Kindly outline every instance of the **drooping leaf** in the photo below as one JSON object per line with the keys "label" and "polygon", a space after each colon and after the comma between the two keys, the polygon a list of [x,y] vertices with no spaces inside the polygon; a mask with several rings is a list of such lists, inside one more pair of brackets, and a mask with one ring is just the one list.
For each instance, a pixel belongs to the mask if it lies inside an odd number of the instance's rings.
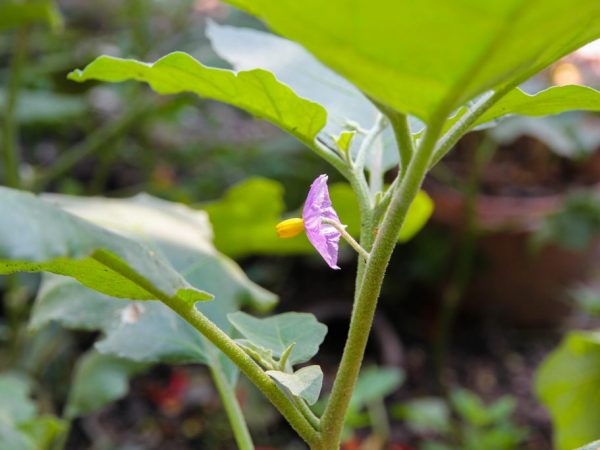
{"label": "drooping leaf", "polygon": [[[276,300],[275,296],[248,280],[236,264],[216,251],[210,242],[211,230],[205,213],[144,195],[121,200],[99,198],[87,199],[63,196],[50,196],[51,201],[73,213],[125,235],[131,239],[140,240],[157,255],[162,255],[193,286],[205,284],[215,295],[215,301],[199,303],[196,307],[225,332],[232,330],[226,315],[239,309],[243,303],[262,310],[272,307]],[[55,277],[46,277],[36,300],[31,322],[36,329],[53,319],[68,327],[79,329],[102,330],[106,336],[95,345],[101,352],[144,363],[168,362],[174,363],[193,362],[217,366],[225,371],[228,381],[234,385],[237,370],[219,351],[184,320],[158,301],[132,302],[109,297],[90,290],[68,279]]]}
{"label": "drooping leaf", "polygon": [[306,143],[311,143],[326,123],[327,115],[324,108],[315,103],[300,97],[286,85],[278,81],[270,72],[261,69],[237,72],[205,66],[186,53],[174,52],[151,64],[129,59],[101,56],[91,63],[84,69],[71,72],[67,78],[76,81],[96,80],[108,82],[122,82],[128,80],[135,80],[148,83],[159,94],[173,94],[185,92],[191,92],[203,97],[228,103],[245,110],[258,117],[266,119]]}
{"label": "drooping leaf", "polygon": [[272,350],[275,357],[281,357],[282,353],[293,343],[296,343],[287,361],[292,365],[308,361],[316,354],[327,332],[327,327],[323,324],[318,322],[313,314],[290,312],[260,319],[240,311],[228,315],[228,319],[238,332],[247,339],[257,345]]}
{"label": "drooping leaf", "polygon": [[43,23],[47,24],[52,28],[59,28],[62,24],[62,17],[53,0],[32,0],[25,2],[21,2],[10,0],[0,3],[0,31],[7,29],[19,27],[36,23]]}
{"label": "drooping leaf", "polygon": [[93,412],[122,397],[127,393],[129,380],[131,376],[144,370],[145,365],[108,355],[101,354],[94,351],[89,351],[78,360],[68,397],[65,415],[70,419]]}
{"label": "drooping leaf", "polygon": [[7,274],[19,271],[46,271],[73,277],[86,286],[115,297],[144,300],[155,299],[161,296],[194,302],[210,299],[211,295],[190,285],[161,257],[140,243],[103,229],[67,213],[28,193],[0,187],[0,210],[12,213],[0,215],[0,274]]}
{"label": "drooping leaf", "polygon": [[600,390],[600,334],[596,332],[572,332],[565,337],[559,347],[547,357],[538,371],[535,383],[536,392],[541,401],[549,410],[552,418],[554,433],[553,439],[555,449],[560,450],[570,450],[583,445],[599,437],[600,405],[595,400]]}
{"label": "drooping leaf", "polygon": [[320,60],[353,83],[370,97],[399,111],[415,115],[429,123],[438,112],[447,114],[469,99],[496,87],[525,80],[562,56],[595,39],[600,37],[600,4],[595,0],[578,0],[566,3],[561,0],[527,1],[521,0],[494,0],[486,1],[468,0],[458,3],[441,0],[428,0],[417,2],[400,2],[393,0],[382,0],[353,2],[351,6],[343,0],[328,1],[310,0],[299,3],[293,0],[228,0],[233,4],[264,20],[274,31],[301,44]]}
{"label": "drooping leaf", "polygon": [[592,88],[584,86],[569,85],[552,87],[533,95],[528,94],[517,88],[510,92],[487,111],[475,122],[474,126],[486,123],[508,115],[545,116],[557,114],[568,111],[575,110],[600,111],[600,92]]}
{"label": "drooping leaf", "polygon": [[313,405],[318,399],[322,387],[323,375],[321,368],[317,365],[312,365],[300,369],[293,373],[289,373],[273,370],[266,371],[267,374],[290,392],[294,396],[304,399],[309,405]]}
{"label": "drooping leaf", "polygon": [[[306,50],[296,43],[263,31],[222,25],[209,21],[206,33],[218,55],[227,61],[237,70],[265,69],[270,71],[281,81],[287,84],[299,95],[322,105],[327,111],[327,123],[322,132],[320,137],[335,144],[333,136],[346,137],[341,148],[355,155],[364,137],[364,133],[355,133],[356,129],[367,130],[374,125],[378,112],[377,108],[353,85],[320,62]],[[395,140],[391,127],[387,126],[378,140],[382,152],[381,163],[384,172],[398,163],[398,154]],[[423,124],[411,117],[410,124],[414,132],[422,130]],[[353,135],[352,144],[346,140]],[[371,166],[369,157],[367,168]]]}

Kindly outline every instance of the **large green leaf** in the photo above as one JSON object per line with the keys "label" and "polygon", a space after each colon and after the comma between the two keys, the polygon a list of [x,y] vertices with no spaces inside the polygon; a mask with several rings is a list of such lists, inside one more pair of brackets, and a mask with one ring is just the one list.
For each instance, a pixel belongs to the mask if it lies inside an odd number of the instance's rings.
{"label": "large green leaf", "polygon": [[311,365],[300,369],[293,373],[289,373],[275,370],[270,370],[266,371],[267,375],[274,379],[294,396],[304,399],[309,405],[313,405],[318,399],[322,387],[323,375],[321,368],[317,365]]}
{"label": "large green leaf", "polygon": [[554,445],[557,450],[570,450],[583,445],[600,437],[600,405],[598,401],[598,394],[600,390],[600,332],[572,332],[564,338],[561,344],[544,362],[538,372],[535,384],[537,395],[549,410],[552,417],[554,432]]}
{"label": "large green leaf", "polygon": [[[287,84],[299,95],[322,105],[327,111],[327,123],[319,137],[340,147],[339,143],[334,142],[334,136],[354,136],[349,149],[355,155],[364,139],[364,133],[351,133],[345,130],[354,130],[358,128],[367,130],[374,126],[376,118],[379,113],[375,106],[356,87],[324,65],[298,44],[270,33],[252,29],[219,25],[210,20],[206,32],[215,51],[237,70],[248,70],[262,68],[270,71],[281,81]],[[374,145],[382,149],[381,164],[384,171],[389,169],[398,163],[398,155],[395,138],[388,123]],[[423,123],[411,117],[411,127],[416,132],[423,128]],[[367,161],[367,168],[371,167],[371,157]]]}
{"label": "large green leaf", "polygon": [[517,88],[510,92],[486,112],[475,122],[474,126],[495,120],[507,115],[516,115],[539,116],[551,115],[573,110],[600,111],[600,92],[589,87],[583,86],[571,85],[552,87],[531,96]]}
{"label": "large green leaf", "polygon": [[280,357],[291,344],[295,344],[288,359],[291,365],[308,361],[316,354],[327,332],[327,326],[317,321],[313,314],[289,312],[265,318],[256,318],[243,312],[236,312],[228,315],[229,320],[239,333],[254,344],[272,350],[274,357]]}
{"label": "large green leaf", "polygon": [[0,31],[7,29],[38,23],[45,23],[54,28],[59,28],[62,24],[62,18],[60,12],[52,0],[33,0],[25,2],[20,2],[12,0],[0,3]]}
{"label": "large green leaf", "polygon": [[228,0],[234,4],[261,18],[278,33],[301,44],[328,66],[335,70],[377,101],[403,112],[414,114],[428,123],[437,112],[447,114],[468,100],[490,89],[526,79],[562,56],[595,39],[600,37],[600,3],[596,0],[576,0],[570,3],[559,0],[501,0],[448,2],[444,0],[405,1],[389,0],[357,1],[350,4],[343,0],[308,0],[301,2],[293,0]]}
{"label": "large green leaf", "polygon": [[104,355],[90,350],[78,360],[68,397],[65,415],[70,419],[93,412],[114,401],[124,396],[128,390],[129,377],[143,370],[147,366],[109,355]]}
{"label": "large green leaf", "polygon": [[71,215],[28,193],[0,187],[0,210],[11,212],[0,216],[0,275],[21,271],[44,271],[71,276],[90,288],[117,297],[142,300],[156,299],[161,296],[193,302],[210,299],[211,295],[201,290],[194,288],[161,257],[144,245],[111,232]]}
{"label": "large green leaf", "polygon": [[326,123],[326,111],[320,105],[300,97],[286,85],[278,81],[270,72],[263,70],[254,70],[237,72],[205,66],[186,53],[174,52],[151,64],[144,63],[136,60],[101,56],[91,63],[84,69],[71,72],[68,77],[75,81],[97,80],[109,82],[120,82],[128,80],[136,80],[146,82],[159,94],[173,94],[185,92],[191,92],[203,97],[225,102],[245,110],[259,118],[263,118],[280,127],[304,142],[311,143]]}
{"label": "large green leaf", "polygon": [[[196,307],[227,333],[232,329],[225,315],[247,304],[263,310],[273,307],[276,297],[248,280],[236,264],[216,251],[210,242],[211,232],[206,213],[143,195],[128,199],[82,198],[63,196],[48,196],[51,201],[72,213],[143,243],[154,253],[163,256],[193,286],[206,285],[215,296],[215,301],[201,303]],[[176,363],[193,362],[211,365],[225,371],[228,380],[233,383],[237,372],[232,364],[211,344],[184,320],[158,301],[133,302],[110,297],[88,289],[67,278],[47,275],[38,295],[31,320],[32,328],[38,328],[53,320],[74,329],[102,330],[105,337],[96,344],[96,348],[103,353],[145,363],[168,362]]]}

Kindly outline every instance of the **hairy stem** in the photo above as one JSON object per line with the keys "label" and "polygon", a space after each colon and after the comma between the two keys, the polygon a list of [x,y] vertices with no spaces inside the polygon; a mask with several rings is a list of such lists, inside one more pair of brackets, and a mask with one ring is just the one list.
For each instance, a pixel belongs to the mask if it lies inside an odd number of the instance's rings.
{"label": "hairy stem", "polygon": [[322,439],[320,448],[330,450],[338,449],[345,416],[360,369],[370,330],[372,325],[377,302],[387,266],[396,243],[398,234],[410,205],[419,190],[428,167],[436,141],[443,124],[443,118],[429,127],[419,149],[409,163],[406,174],[392,196],[389,207],[375,241],[365,268],[363,278],[353,309],[348,336],[330,398],[321,421]]}
{"label": "hairy stem", "polygon": [[254,450],[254,445],[245,420],[240,406],[237,400],[234,387],[229,384],[220,367],[215,367],[211,364],[210,369],[211,375],[218,391],[228,418],[230,424],[239,450]]}
{"label": "hairy stem", "polygon": [[15,116],[18,97],[21,86],[22,75],[29,44],[29,37],[30,31],[29,27],[23,27],[17,32],[14,54],[11,64],[10,71],[10,75],[7,92],[4,115],[4,124],[2,128],[2,135],[4,167],[4,174],[6,185],[10,187],[19,188],[21,183],[19,172],[19,154],[17,141],[17,120]]}
{"label": "hairy stem", "polygon": [[134,271],[119,259],[114,257],[110,253],[96,252],[92,257],[109,269],[125,277],[144,289],[154,297],[162,302],[182,317],[236,364],[236,365],[271,402],[294,429],[302,439],[312,446],[317,444],[320,440],[320,435],[312,426],[289,398],[252,358],[248,355],[225,333],[196,308],[194,303],[186,301],[178,297],[172,297],[159,290],[145,278]]}

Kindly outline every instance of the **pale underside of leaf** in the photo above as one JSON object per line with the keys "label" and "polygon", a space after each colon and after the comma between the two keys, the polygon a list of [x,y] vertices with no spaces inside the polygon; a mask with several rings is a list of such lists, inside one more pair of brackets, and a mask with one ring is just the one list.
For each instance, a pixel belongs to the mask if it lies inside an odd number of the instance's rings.
{"label": "pale underside of leaf", "polygon": [[600,36],[600,3],[596,0],[577,0],[571,3],[560,0],[504,0],[448,2],[444,0],[428,0],[417,2],[399,2],[395,0],[354,1],[350,7],[344,0],[307,0],[299,3],[294,0],[228,0],[233,4],[261,18],[276,32],[301,44],[325,64],[343,76],[372,98],[401,112],[413,114],[429,123],[439,115],[445,116],[468,100],[491,89],[524,81],[556,60]]}
{"label": "pale underside of leaf", "polygon": [[274,379],[294,396],[304,399],[309,405],[313,405],[318,400],[322,385],[323,375],[321,368],[316,365],[312,365],[300,369],[294,373],[290,373],[272,370],[266,371],[267,375]]}

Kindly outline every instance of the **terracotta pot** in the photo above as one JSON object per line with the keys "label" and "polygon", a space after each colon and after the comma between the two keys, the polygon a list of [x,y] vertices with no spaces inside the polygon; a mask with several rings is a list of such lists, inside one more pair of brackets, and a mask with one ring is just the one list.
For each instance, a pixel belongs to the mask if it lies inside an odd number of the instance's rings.
{"label": "terracotta pot", "polygon": [[[501,320],[524,326],[554,326],[566,317],[571,308],[566,289],[586,280],[592,268],[600,259],[600,240],[595,240],[588,248],[579,252],[549,244],[539,251],[534,251],[529,241],[532,233],[544,217],[560,209],[564,199],[564,195],[551,195],[539,197],[501,197],[478,195],[475,208],[481,234],[477,246],[479,258],[463,300],[463,306],[468,312],[488,313]],[[447,227],[457,234],[463,229],[465,218],[465,203],[463,195],[457,191],[439,183],[429,182],[426,188],[436,205],[432,220]]]}

